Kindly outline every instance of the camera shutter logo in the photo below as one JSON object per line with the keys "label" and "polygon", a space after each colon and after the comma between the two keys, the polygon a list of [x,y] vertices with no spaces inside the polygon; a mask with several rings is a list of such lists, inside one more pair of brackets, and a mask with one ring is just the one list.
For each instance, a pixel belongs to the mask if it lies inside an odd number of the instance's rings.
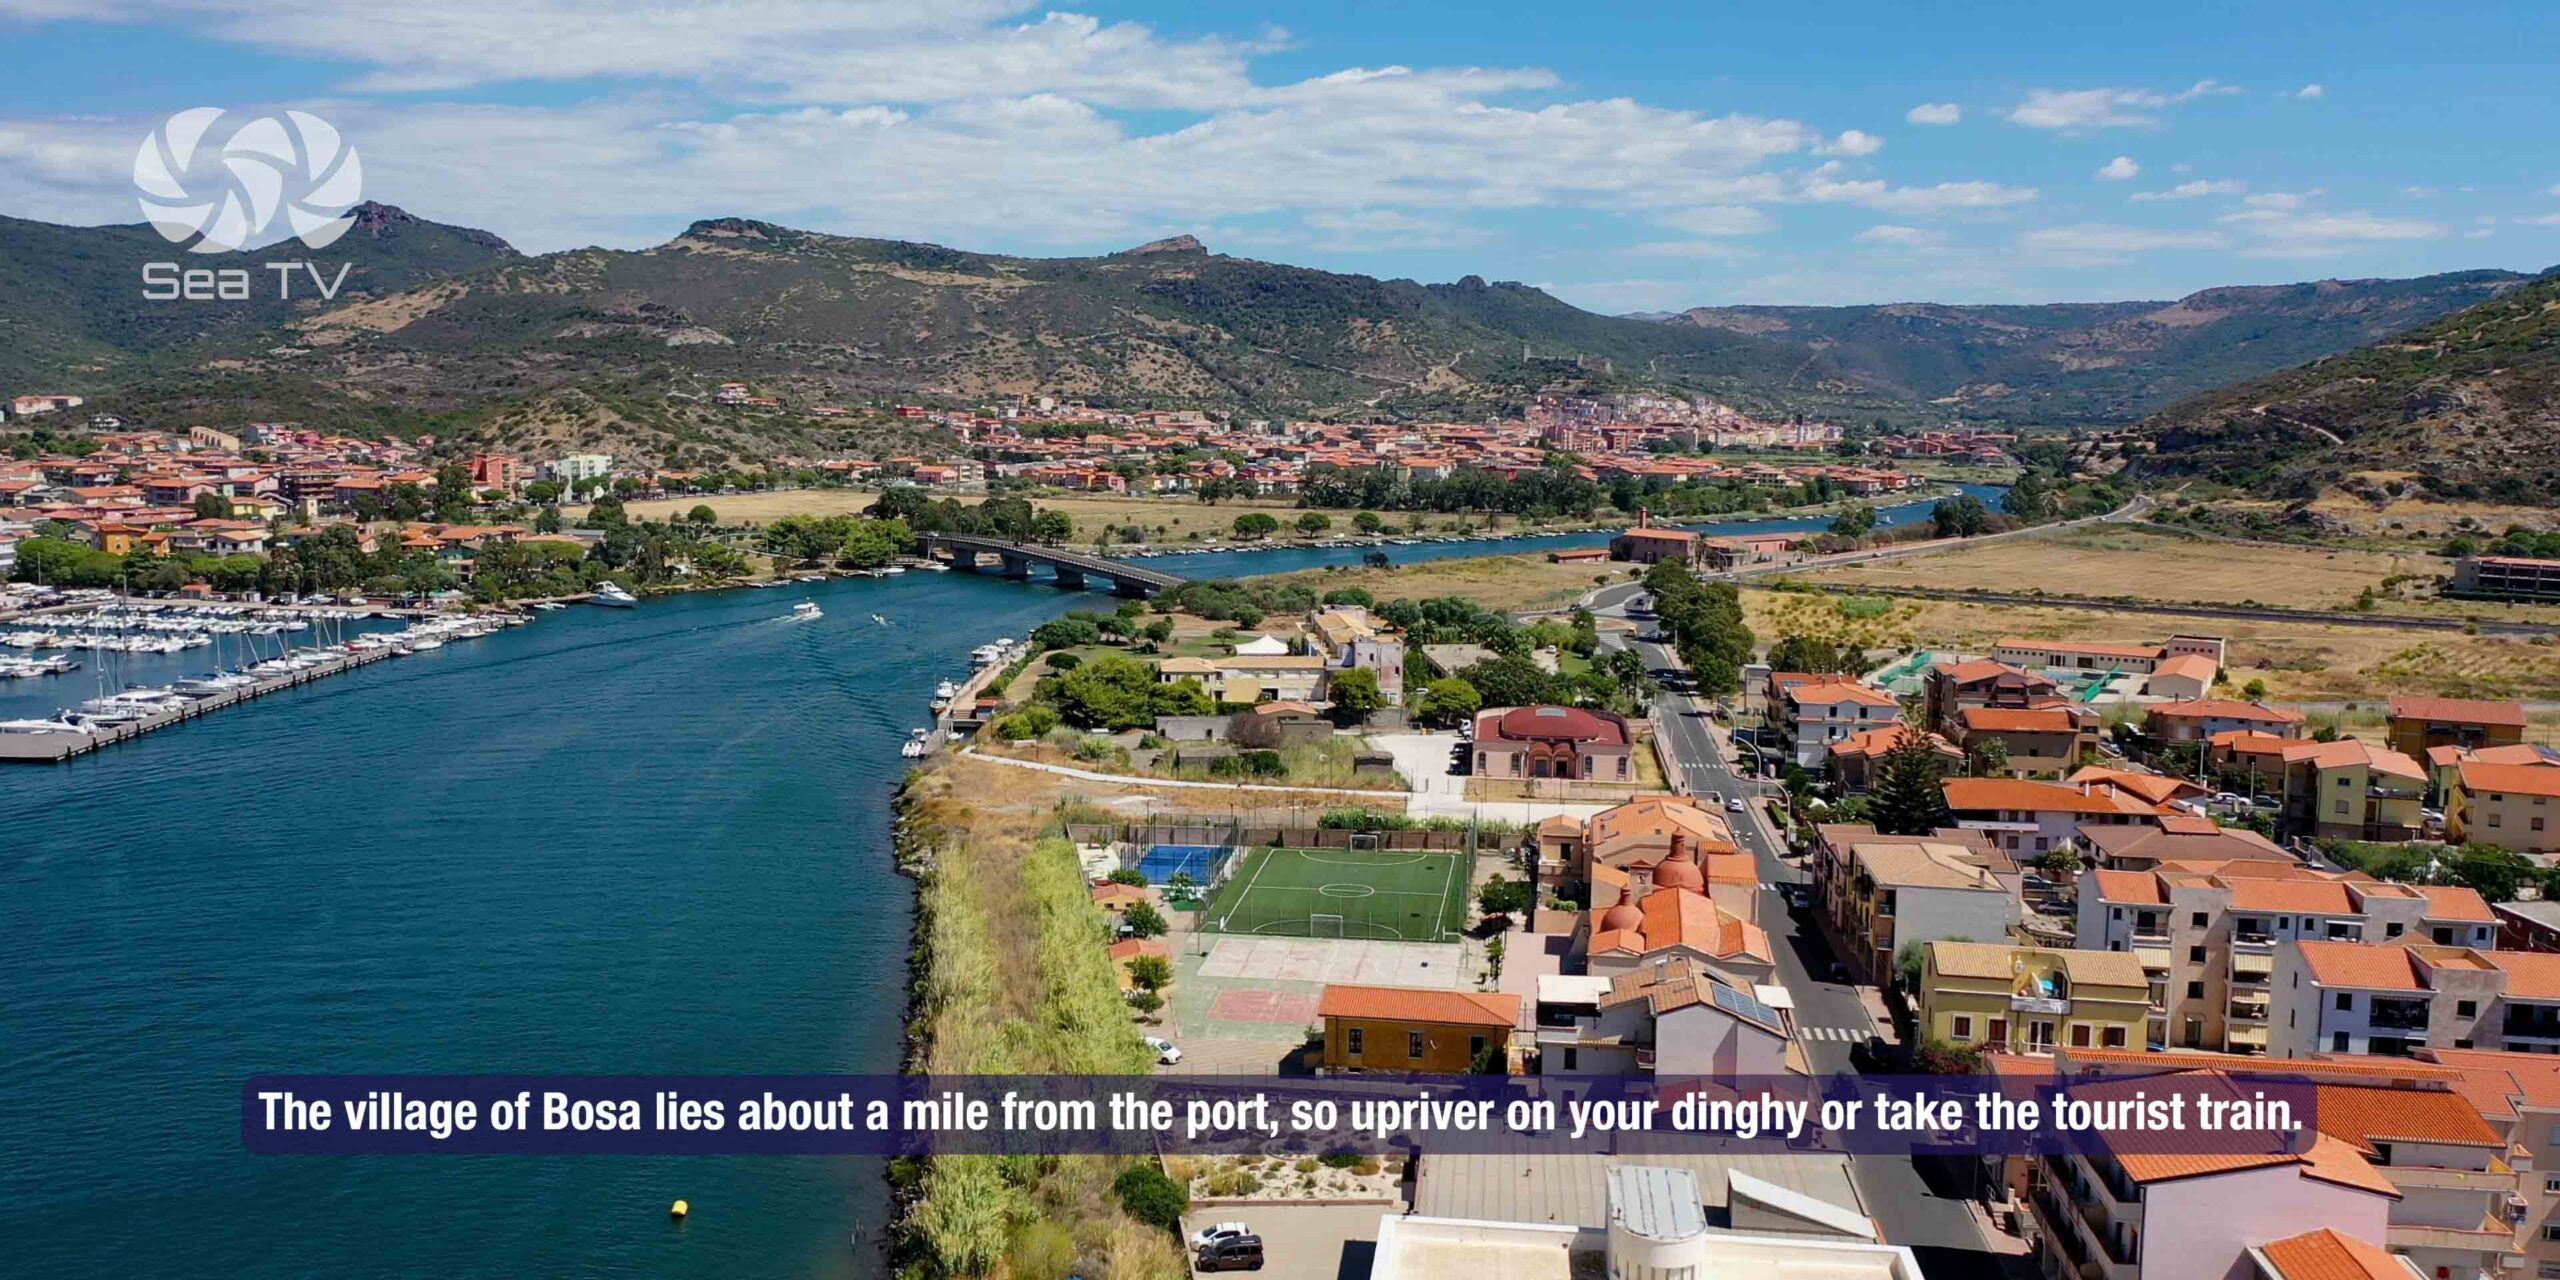
{"label": "camera shutter logo", "polygon": [[221,108],[200,107],[178,112],[145,138],[135,159],[134,178],[143,214],[163,237],[196,253],[229,252],[281,226],[315,251],[335,242],[354,221],[347,209],[361,197],[362,169],[357,151],[326,121],[298,110],[252,119],[231,133],[217,151],[200,156],[207,132],[224,114]]}

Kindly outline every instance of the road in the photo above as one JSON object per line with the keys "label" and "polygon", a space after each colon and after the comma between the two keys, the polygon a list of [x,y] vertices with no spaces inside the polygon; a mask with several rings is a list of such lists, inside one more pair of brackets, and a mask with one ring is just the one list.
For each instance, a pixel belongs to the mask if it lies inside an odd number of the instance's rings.
{"label": "road", "polygon": [[[1997,1275],[2001,1260],[1990,1252],[1959,1188],[1935,1186],[1907,1156],[1853,1155],[1850,1175],[1888,1242],[1913,1247],[1927,1275]],[[1820,979],[1834,959],[1818,931],[1791,909],[1778,889],[1764,887],[1758,916],[1776,951],[1776,976],[1794,1003],[1799,1035],[1813,1070],[1820,1074],[1849,1073],[1852,1047],[1874,1031],[1872,1021],[1854,986]],[[1741,794],[1770,794],[1770,784],[1747,782],[1736,775],[1717,740],[1704,701],[1666,689],[1653,706],[1656,731],[1685,789],[1693,795],[1729,798]],[[1764,886],[1807,882],[1806,870],[1781,855],[1784,847],[1756,803],[1744,815],[1731,815],[1736,839],[1754,858]],[[1597,616],[1629,621],[1650,635],[1652,621],[1628,613],[1642,598],[1641,588],[1614,587],[1595,592],[1590,601]],[[1677,672],[1678,660],[1664,645],[1603,628],[1603,646],[1631,645],[1655,672]]]}

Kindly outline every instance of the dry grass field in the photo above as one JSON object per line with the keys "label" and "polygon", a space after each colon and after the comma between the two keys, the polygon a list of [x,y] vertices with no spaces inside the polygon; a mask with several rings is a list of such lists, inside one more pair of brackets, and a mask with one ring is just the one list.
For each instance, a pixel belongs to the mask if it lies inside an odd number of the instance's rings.
{"label": "dry grass field", "polygon": [[2381,593],[2385,579],[2399,573],[2430,577],[2445,571],[2445,562],[2432,556],[2223,543],[2136,528],[2088,527],[2045,536],[2012,538],[1935,554],[1820,571],[1805,576],[1812,581],[1888,589],[1907,586],[2219,604],[2257,603],[2292,608],[2324,609],[2348,606],[2367,588]]}
{"label": "dry grass field", "polygon": [[1459,596],[1489,608],[1513,612],[1564,606],[1602,581],[1623,581],[1631,576],[1629,566],[1602,562],[1551,563],[1542,555],[1525,554],[1435,560],[1380,570],[1357,567],[1300,571],[1257,579],[1262,582],[1303,584],[1320,592],[1348,586],[1364,587],[1380,600]]}
{"label": "dry grass field", "polygon": [[2290,620],[2249,620],[2080,608],[1993,605],[1902,599],[1849,600],[1845,611],[1837,599],[1754,589],[1744,591],[1746,615],[1764,642],[1794,632],[1856,641],[1878,648],[1907,647],[1977,653],[2008,636],[2113,643],[2155,643],[2175,631],[2224,636],[2231,641],[2229,669],[2234,682],[2262,679],[2275,701],[2373,703],[2395,693],[2532,700],[2560,699],[2560,645],[2439,630],[2398,629]]}

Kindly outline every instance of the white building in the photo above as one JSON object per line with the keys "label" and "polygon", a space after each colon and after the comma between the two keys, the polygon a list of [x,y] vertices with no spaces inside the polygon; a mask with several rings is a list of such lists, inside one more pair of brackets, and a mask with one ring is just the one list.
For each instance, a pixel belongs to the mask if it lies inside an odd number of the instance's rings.
{"label": "white building", "polygon": [[573,454],[544,463],[541,468],[545,478],[564,483],[604,478],[611,473],[612,457],[608,454]]}

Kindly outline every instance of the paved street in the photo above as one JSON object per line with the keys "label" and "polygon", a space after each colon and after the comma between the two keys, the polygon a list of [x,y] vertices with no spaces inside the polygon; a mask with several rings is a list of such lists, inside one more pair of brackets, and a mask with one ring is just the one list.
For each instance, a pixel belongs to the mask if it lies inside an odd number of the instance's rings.
{"label": "paved street", "polygon": [[[1983,1238],[1957,1187],[1934,1187],[1908,1157],[1854,1156],[1850,1167],[1862,1199],[1889,1242],[1915,1248],[1928,1274],[1997,1274],[1998,1260],[1985,1249]],[[1851,1049],[1874,1027],[1853,986],[1816,979],[1832,963],[1829,949],[1809,921],[1800,920],[1776,890],[1764,890],[1759,917],[1776,951],[1777,977],[1793,999],[1800,1038],[1816,1073],[1849,1073]],[[1731,798],[1753,785],[1736,776],[1712,729],[1705,701],[1665,691],[1654,706],[1657,731],[1689,793]],[[1806,881],[1803,868],[1779,856],[1783,846],[1755,803],[1748,815],[1731,815],[1737,841],[1754,856],[1764,885]],[[1629,606],[1644,597],[1640,584],[1596,590],[1588,599],[1601,618],[1627,619]],[[1631,633],[1603,629],[1603,646],[1630,644],[1656,672],[1678,667],[1677,658],[1663,645],[1629,638]],[[1651,618],[1633,619],[1634,635],[1652,634]]]}

